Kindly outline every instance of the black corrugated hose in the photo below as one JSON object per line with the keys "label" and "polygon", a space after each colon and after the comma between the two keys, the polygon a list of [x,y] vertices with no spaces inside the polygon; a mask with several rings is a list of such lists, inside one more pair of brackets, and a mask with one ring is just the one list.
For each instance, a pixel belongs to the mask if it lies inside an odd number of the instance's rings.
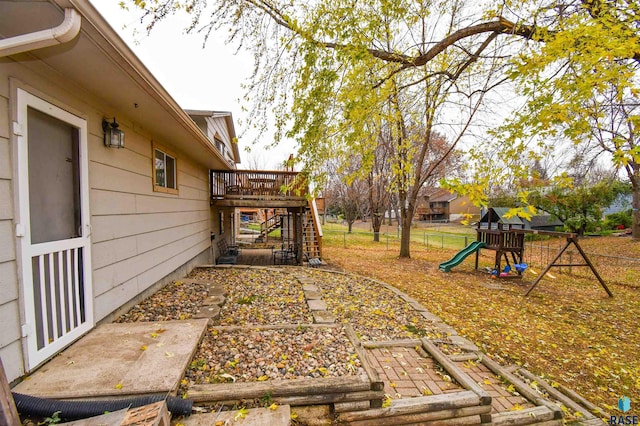
{"label": "black corrugated hose", "polygon": [[23,415],[41,417],[50,417],[56,412],[60,412],[58,417],[65,421],[81,419],[102,415],[106,412],[112,412],[127,408],[135,408],[161,401],[166,400],[168,410],[175,416],[190,416],[194,400],[171,396],[165,397],[161,395],[149,395],[120,399],[83,401],[69,401],[41,398],[12,392],[18,412]]}

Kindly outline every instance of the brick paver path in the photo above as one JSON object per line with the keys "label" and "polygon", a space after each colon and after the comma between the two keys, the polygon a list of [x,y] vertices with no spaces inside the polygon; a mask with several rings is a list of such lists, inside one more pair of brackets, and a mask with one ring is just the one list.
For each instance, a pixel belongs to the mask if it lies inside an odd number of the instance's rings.
{"label": "brick paver path", "polygon": [[465,390],[453,382],[449,376],[440,369],[435,361],[422,350],[418,351],[414,348],[402,347],[393,347],[389,348],[377,348],[368,350],[369,358],[374,367],[378,372],[385,385],[384,392],[394,399],[427,395],[436,395],[451,392],[457,392]]}

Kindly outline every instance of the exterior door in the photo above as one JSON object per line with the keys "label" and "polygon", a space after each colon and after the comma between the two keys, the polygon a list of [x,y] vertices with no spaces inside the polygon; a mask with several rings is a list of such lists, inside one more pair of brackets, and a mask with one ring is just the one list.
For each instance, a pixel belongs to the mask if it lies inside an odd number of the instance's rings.
{"label": "exterior door", "polygon": [[18,218],[16,229],[21,268],[22,293],[25,319],[22,332],[26,340],[25,366],[29,371],[68,345],[94,326],[91,272],[91,248],[88,199],[87,125],[85,120],[22,90],[18,90],[17,123],[14,127],[18,150]]}

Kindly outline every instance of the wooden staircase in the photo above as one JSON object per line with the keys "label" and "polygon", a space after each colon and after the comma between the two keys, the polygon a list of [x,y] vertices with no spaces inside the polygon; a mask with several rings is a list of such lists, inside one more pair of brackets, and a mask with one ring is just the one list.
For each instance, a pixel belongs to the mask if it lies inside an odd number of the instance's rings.
{"label": "wooden staircase", "polygon": [[[322,256],[322,233],[317,218],[317,212],[314,203],[310,202],[308,207],[304,210],[301,216],[302,222],[302,238],[301,243],[302,247],[303,261],[307,261],[311,259],[319,260]],[[278,228],[286,227],[287,214],[277,212],[272,216],[260,224],[261,230],[259,236],[254,240],[257,242],[263,242],[267,240],[267,235]]]}
{"label": "wooden staircase", "polygon": [[256,241],[264,241],[267,235],[276,229],[281,228],[282,224],[282,214],[275,214],[266,220],[260,224],[261,230],[259,235],[256,239]]}
{"label": "wooden staircase", "polygon": [[315,216],[314,207],[310,202],[310,208],[305,210],[305,212],[302,218],[302,236],[303,252],[308,259],[319,259],[322,257],[321,242],[321,232]]}

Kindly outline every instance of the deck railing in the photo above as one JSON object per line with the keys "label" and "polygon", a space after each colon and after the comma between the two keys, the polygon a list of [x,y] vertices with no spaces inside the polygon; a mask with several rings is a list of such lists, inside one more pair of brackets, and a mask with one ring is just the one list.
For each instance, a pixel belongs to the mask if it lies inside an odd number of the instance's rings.
{"label": "deck railing", "polygon": [[444,207],[419,207],[415,210],[417,214],[425,215],[434,214],[444,214],[446,211]]}
{"label": "deck railing", "polygon": [[512,230],[510,231],[504,230],[477,229],[477,240],[485,243],[487,248],[495,250],[516,251],[522,250],[524,243],[524,233],[517,230]]}
{"label": "deck railing", "polygon": [[211,199],[216,200],[231,198],[254,198],[258,199],[265,198],[305,198],[307,191],[307,184],[305,175],[298,172],[280,171],[256,171],[234,170],[210,170],[210,177]]}

